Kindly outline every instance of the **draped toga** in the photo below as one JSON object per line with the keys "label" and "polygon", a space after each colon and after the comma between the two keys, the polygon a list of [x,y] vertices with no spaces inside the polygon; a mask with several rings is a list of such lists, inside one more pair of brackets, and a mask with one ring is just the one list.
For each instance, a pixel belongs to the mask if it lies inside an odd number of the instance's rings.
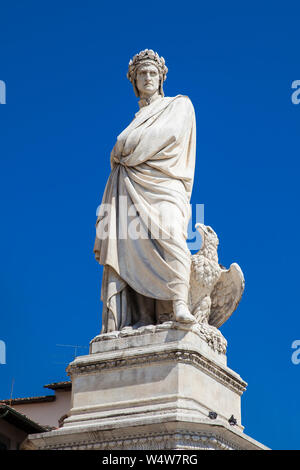
{"label": "draped toga", "polygon": [[191,215],[190,200],[193,184],[195,161],[195,140],[196,133],[194,108],[188,97],[180,95],[174,97],[161,97],[138,111],[129,126],[118,136],[117,141],[111,153],[111,173],[107,182],[97,219],[94,251],[97,261],[104,266],[102,282],[101,298],[103,302],[102,333],[118,330],[142,320],[146,323],[156,324],[159,315],[172,313],[172,301],[182,299],[187,301],[190,275],[190,252],[186,244],[188,223]]}

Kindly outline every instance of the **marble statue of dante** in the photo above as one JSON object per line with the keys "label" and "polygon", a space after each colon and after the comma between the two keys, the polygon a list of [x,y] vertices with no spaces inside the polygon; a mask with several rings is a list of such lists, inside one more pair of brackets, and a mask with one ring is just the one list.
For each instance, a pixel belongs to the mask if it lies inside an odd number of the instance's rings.
{"label": "marble statue of dante", "polygon": [[188,308],[188,298],[191,256],[186,242],[188,224],[190,217],[190,198],[194,179],[196,133],[194,107],[187,96],[164,97],[163,86],[168,69],[163,58],[151,50],[143,50],[130,61],[127,75],[139,100],[139,110],[130,124],[119,135],[111,153],[111,173],[106,185],[96,224],[95,257],[104,268],[102,281],[101,298],[103,302],[102,333],[107,333],[130,326],[136,328],[149,324],[156,324],[166,317],[177,322],[190,323],[195,321]]}

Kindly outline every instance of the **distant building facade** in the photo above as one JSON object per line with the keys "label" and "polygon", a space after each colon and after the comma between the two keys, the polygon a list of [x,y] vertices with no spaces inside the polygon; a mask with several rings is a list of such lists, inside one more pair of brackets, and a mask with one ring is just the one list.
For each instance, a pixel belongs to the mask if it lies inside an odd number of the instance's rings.
{"label": "distant building facade", "polygon": [[60,427],[63,421],[70,409],[71,401],[71,382],[66,381],[64,382],[55,382],[46,385],[43,387],[54,391],[55,395],[50,395],[0,400],[0,450],[17,450],[28,434],[33,434],[39,432],[43,432]]}
{"label": "distant building facade", "polygon": [[32,434],[49,431],[49,427],[42,426],[30,419],[26,416],[18,412],[13,408],[8,405],[0,404],[0,450],[18,450],[28,434]]}

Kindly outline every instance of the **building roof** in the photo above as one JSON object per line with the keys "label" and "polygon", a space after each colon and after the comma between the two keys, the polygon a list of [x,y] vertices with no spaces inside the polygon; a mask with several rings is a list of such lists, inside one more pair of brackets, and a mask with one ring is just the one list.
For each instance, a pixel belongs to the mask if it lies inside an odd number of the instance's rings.
{"label": "building roof", "polygon": [[24,398],[16,398],[10,399],[0,400],[0,406],[1,404],[8,405],[17,405],[34,403],[49,402],[55,401],[56,398],[55,395],[49,395],[47,396],[26,397]]}
{"label": "building roof", "polygon": [[48,431],[50,428],[46,426],[43,426],[31,420],[31,419],[5,404],[0,404],[0,420],[3,420],[29,434],[44,432]]}
{"label": "building roof", "polygon": [[[51,402],[56,400],[56,395],[47,395],[45,396],[39,396],[19,398],[8,399],[0,400],[0,405],[3,404],[12,406],[13,405],[29,404],[34,403]],[[71,390],[72,385],[71,381],[63,381],[61,382],[55,382],[48,384],[44,385],[44,388],[50,389],[55,391],[56,390],[60,390],[67,391]]]}
{"label": "building roof", "polygon": [[71,381],[64,381],[60,382],[55,382],[48,384],[44,385],[44,388],[47,388],[53,390],[70,390],[72,385]]}

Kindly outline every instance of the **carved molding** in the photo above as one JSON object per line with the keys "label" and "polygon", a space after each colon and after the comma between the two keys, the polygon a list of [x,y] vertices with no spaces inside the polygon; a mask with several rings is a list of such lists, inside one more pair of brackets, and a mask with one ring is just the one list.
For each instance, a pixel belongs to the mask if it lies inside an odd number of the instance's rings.
{"label": "carved molding", "polygon": [[90,432],[87,439],[70,442],[62,442],[54,444],[43,445],[43,450],[170,450],[174,449],[199,450],[203,449],[220,450],[242,450],[236,444],[225,440],[213,433],[205,432],[192,432],[184,430],[178,430],[173,432],[140,434],[136,435],[119,436],[114,439],[104,440],[99,439],[97,432]]}
{"label": "carved molding", "polygon": [[148,363],[171,362],[190,364],[206,372],[211,376],[222,383],[226,384],[226,386],[236,393],[240,395],[245,391],[247,385],[248,384],[241,379],[234,376],[213,362],[201,355],[199,352],[191,350],[190,351],[178,349],[177,350],[164,352],[154,352],[126,357],[121,359],[102,360],[98,358],[93,361],[72,363],[68,366],[67,371],[68,375],[90,374],[95,372],[124,367],[144,366]]}

